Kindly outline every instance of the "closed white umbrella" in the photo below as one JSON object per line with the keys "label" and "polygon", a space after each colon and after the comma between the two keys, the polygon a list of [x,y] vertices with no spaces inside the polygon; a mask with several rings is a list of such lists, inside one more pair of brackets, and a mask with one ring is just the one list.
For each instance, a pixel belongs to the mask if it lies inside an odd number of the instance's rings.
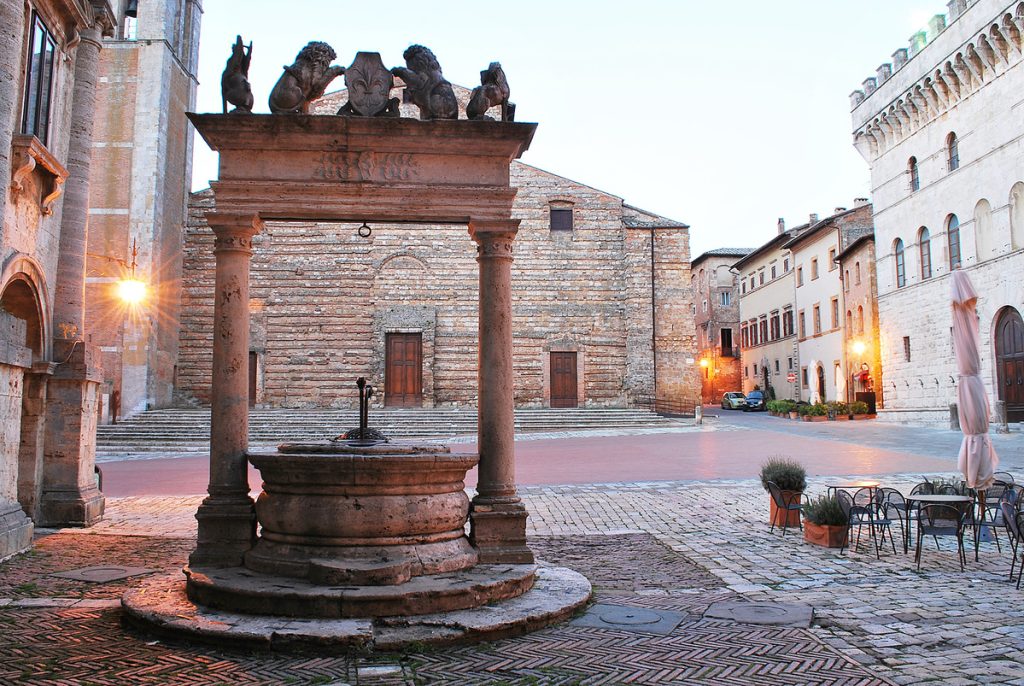
{"label": "closed white umbrella", "polygon": [[821,398],[818,391],[817,360],[811,359],[808,365],[809,383],[811,391],[809,398],[809,402],[812,404],[816,404],[820,402]]}
{"label": "closed white umbrella", "polygon": [[989,488],[994,480],[994,472],[1000,462],[989,437],[989,403],[981,376],[979,323],[976,311],[977,294],[967,274],[959,269],[952,273],[952,310],[954,350],[959,373],[958,394],[958,412],[961,429],[964,435],[959,454],[958,466],[970,488],[981,490]]}

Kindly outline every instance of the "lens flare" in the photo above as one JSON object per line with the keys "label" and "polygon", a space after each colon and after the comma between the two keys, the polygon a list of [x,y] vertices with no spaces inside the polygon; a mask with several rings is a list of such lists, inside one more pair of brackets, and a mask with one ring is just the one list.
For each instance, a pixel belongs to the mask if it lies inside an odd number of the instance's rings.
{"label": "lens flare", "polygon": [[140,303],[146,298],[147,288],[145,283],[136,279],[125,279],[118,282],[118,295],[121,300],[129,304],[136,305]]}

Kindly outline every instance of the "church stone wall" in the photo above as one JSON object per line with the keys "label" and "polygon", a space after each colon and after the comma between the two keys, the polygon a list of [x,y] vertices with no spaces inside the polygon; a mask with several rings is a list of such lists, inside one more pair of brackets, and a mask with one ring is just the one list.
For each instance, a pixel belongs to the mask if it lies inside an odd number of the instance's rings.
{"label": "church stone wall", "polygon": [[[355,404],[354,379],[362,375],[383,390],[386,333],[421,333],[423,343],[423,406],[475,405],[477,384],[477,253],[466,226],[372,226],[372,236],[360,238],[357,224],[270,222],[254,242],[251,285],[252,349],[257,355],[257,403],[275,407],[346,407]],[[523,164],[512,164],[512,185],[519,188],[513,216],[522,220],[513,252],[516,406],[547,406],[550,401],[550,352],[577,352],[580,406],[625,406],[654,396],[654,357],[652,353],[650,230],[625,227],[622,199]],[[194,195],[185,236],[178,391],[207,403],[212,341],[213,237],[203,218],[214,202],[208,191]],[[696,398],[700,391],[693,369],[694,346],[689,289],[689,252],[687,228],[656,229],[655,281],[658,306],[659,379],[668,395]],[[550,231],[550,204],[573,208],[573,232]]]}

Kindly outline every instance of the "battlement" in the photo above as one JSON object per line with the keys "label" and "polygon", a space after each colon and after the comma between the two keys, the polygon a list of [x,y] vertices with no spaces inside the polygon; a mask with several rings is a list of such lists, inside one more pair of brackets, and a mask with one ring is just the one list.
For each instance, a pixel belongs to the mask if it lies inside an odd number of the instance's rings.
{"label": "battlement", "polygon": [[937,117],[1019,62],[1022,58],[1024,27],[1024,3],[1019,0],[951,0],[947,3],[948,13],[934,15],[926,27],[910,36],[907,47],[895,51],[890,62],[885,62],[850,95],[855,145],[866,159],[871,160]]}

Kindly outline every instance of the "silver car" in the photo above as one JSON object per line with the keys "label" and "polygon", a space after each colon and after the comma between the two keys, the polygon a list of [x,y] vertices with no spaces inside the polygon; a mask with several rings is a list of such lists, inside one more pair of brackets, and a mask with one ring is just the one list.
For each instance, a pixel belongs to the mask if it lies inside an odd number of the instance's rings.
{"label": "silver car", "polygon": [[722,409],[743,409],[746,405],[746,401],[744,395],[739,392],[726,392],[722,398],[721,405]]}

